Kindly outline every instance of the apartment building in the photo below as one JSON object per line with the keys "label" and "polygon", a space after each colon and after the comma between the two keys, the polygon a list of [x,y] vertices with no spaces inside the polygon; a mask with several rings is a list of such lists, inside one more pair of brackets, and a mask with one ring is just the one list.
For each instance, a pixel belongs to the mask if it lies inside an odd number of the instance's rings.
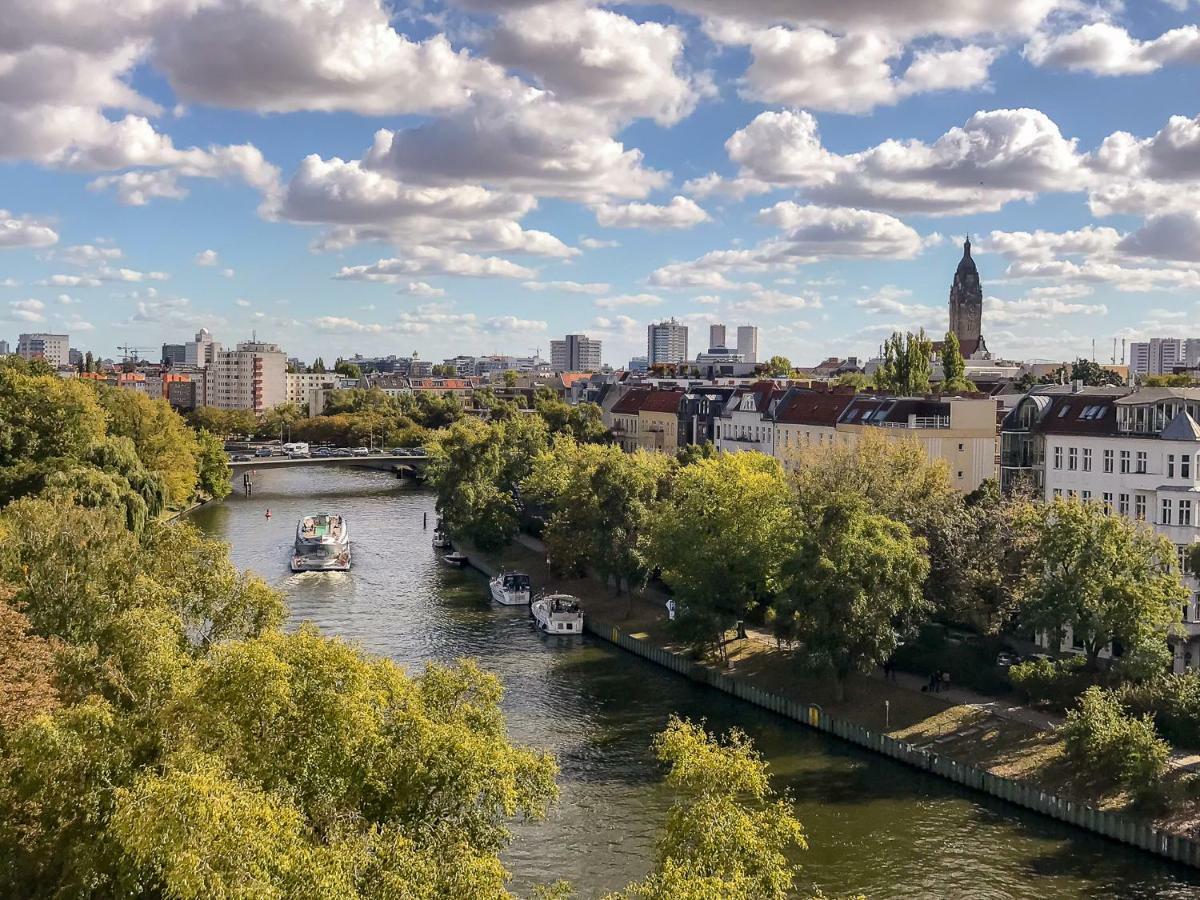
{"label": "apartment building", "polygon": [[602,405],[602,417],[605,425],[609,428],[615,439],[624,451],[632,452],[639,446],[641,430],[640,417],[642,403],[652,392],[653,388],[639,388],[627,391],[606,411]]}
{"label": "apartment building", "polygon": [[760,382],[750,387],[733,393],[723,409],[716,427],[715,445],[718,450],[729,452],[757,451],[769,455],[774,455],[774,427],[771,419],[772,403],[784,395],[784,391],[773,382]]}
{"label": "apartment building", "polygon": [[254,341],[239,342],[235,350],[217,352],[208,366],[206,382],[206,404],[222,409],[247,409],[260,413],[287,400],[286,355],[277,344]]}
{"label": "apartment building", "polygon": [[285,372],[285,390],[286,402],[301,406],[310,402],[313,391],[318,391],[322,389],[330,389],[334,387],[338,376],[332,372]]}
{"label": "apartment building", "polygon": [[650,324],[647,330],[647,358],[649,367],[660,364],[671,365],[687,361],[688,357],[688,328],[673,318],[666,321]]}
{"label": "apartment building", "polygon": [[39,333],[19,334],[16,353],[26,360],[41,359],[56,368],[69,365],[69,335],[63,334]]}
{"label": "apartment building", "polygon": [[789,471],[795,468],[803,451],[810,448],[833,446],[837,436],[837,424],[844,411],[856,399],[852,389],[831,392],[792,387],[776,403],[772,414],[774,454]]}
{"label": "apartment building", "polygon": [[221,344],[213,339],[211,334],[206,328],[201,328],[196,334],[194,340],[184,344],[184,364],[193,367],[203,368],[212,363],[222,349]]}
{"label": "apartment building", "polygon": [[[1019,476],[1027,476],[1045,499],[1072,498],[1099,503],[1114,514],[1141,521],[1169,539],[1177,548],[1182,569],[1186,569],[1186,552],[1200,537],[1200,389],[1147,388],[1122,394],[1090,388],[1078,388],[1070,393],[1027,395],[1007,416],[1002,429],[1004,484],[1011,487]],[[1174,642],[1176,670],[1200,668],[1200,586],[1196,573],[1185,571],[1183,578],[1191,597],[1183,613],[1186,638]],[[1079,646],[1068,630],[1061,649],[1068,650]]]}
{"label": "apartment building", "polygon": [[556,372],[592,372],[601,369],[601,360],[602,342],[591,338],[583,334],[568,334],[561,340],[551,340],[551,368]]}
{"label": "apartment building", "polygon": [[1152,375],[1171,374],[1175,367],[1195,367],[1200,365],[1200,338],[1183,339],[1177,338],[1154,338],[1144,342],[1133,342],[1130,346],[1129,368],[1132,375]]}
{"label": "apartment building", "polygon": [[638,411],[638,446],[644,449],[673,454],[679,449],[679,413],[685,392],[678,390],[656,390],[648,391],[640,400]]}

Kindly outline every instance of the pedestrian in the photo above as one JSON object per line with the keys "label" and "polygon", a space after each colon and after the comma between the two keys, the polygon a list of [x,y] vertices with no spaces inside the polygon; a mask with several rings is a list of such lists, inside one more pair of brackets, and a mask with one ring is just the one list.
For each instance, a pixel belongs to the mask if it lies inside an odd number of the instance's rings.
{"label": "pedestrian", "polygon": [[931,693],[936,693],[939,680],[939,673],[936,671],[931,674],[929,678],[928,691]]}
{"label": "pedestrian", "polygon": [[674,621],[675,617],[676,609],[675,601],[671,598],[669,598],[666,603],[666,607],[670,621]]}

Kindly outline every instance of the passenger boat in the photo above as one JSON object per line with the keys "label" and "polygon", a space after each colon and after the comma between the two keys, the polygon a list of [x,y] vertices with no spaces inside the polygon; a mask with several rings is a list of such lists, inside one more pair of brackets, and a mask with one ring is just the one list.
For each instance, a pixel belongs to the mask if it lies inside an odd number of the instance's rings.
{"label": "passenger boat", "polygon": [[349,571],[351,564],[351,554],[346,519],[340,515],[317,514],[303,517],[298,523],[291,566],[292,572],[317,571]]}
{"label": "passenger boat", "polygon": [[539,595],[531,604],[531,615],[538,629],[549,634],[581,634],[583,630],[583,613],[576,597],[564,594]]}
{"label": "passenger boat", "polygon": [[457,551],[453,551],[450,553],[442,556],[443,561],[450,565],[458,567],[462,567],[466,565],[468,561],[468,557],[464,553]]}
{"label": "passenger boat", "polygon": [[490,580],[489,584],[491,596],[494,601],[503,605],[528,605],[531,601],[531,584],[530,577],[526,574],[514,572],[502,572]]}

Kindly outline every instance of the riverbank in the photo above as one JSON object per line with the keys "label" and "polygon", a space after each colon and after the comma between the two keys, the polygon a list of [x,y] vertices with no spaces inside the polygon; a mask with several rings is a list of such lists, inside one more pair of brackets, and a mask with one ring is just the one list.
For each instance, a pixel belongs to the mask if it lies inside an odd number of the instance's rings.
{"label": "riverbank", "polygon": [[531,575],[535,585],[569,592],[582,600],[589,632],[681,674],[867,748],[1036,811],[1189,865],[1200,867],[1200,807],[1190,795],[1191,771],[1176,766],[1167,780],[1172,803],[1167,811],[1153,816],[1131,806],[1127,796],[1081,781],[1063,756],[1062,741],[1041,715],[1002,715],[992,703],[964,702],[952,695],[920,693],[896,682],[856,675],[847,683],[844,699],[837,701],[829,681],[803,673],[792,654],[766,640],[749,638],[727,643],[728,666],[698,660],[672,636],[665,608],[665,595],[651,588],[639,596],[619,596],[593,578],[565,579],[550,574],[541,543],[523,535],[517,542],[492,555],[464,548],[481,570],[518,569]]}

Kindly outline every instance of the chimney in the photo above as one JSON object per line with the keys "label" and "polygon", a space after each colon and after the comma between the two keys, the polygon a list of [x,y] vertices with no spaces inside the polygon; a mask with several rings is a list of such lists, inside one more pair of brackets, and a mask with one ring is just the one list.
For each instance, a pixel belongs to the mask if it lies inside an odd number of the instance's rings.
{"label": "chimney", "polygon": [[1083,380],[1073,380],[1071,383],[1071,393],[1079,393],[1083,391],[1084,385]]}

